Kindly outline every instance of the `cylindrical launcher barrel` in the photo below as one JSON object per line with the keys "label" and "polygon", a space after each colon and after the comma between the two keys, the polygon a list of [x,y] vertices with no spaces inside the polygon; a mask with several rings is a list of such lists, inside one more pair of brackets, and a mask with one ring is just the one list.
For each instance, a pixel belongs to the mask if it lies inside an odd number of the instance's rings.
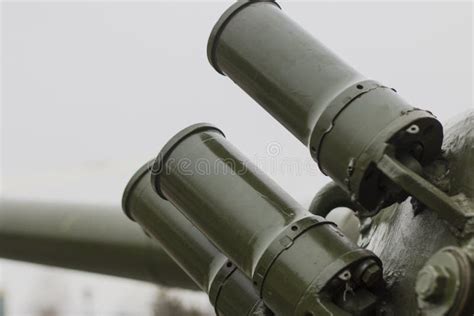
{"label": "cylindrical launcher barrel", "polygon": [[220,73],[229,77],[304,144],[310,149],[311,156],[317,161],[322,172],[328,175],[366,208],[372,210],[404,199],[406,195],[393,188],[390,183],[376,168],[377,162],[389,147],[393,147],[395,156],[409,155],[423,165],[433,160],[440,150],[442,139],[442,127],[432,114],[409,105],[392,89],[366,78],[348,65],[282,12],[276,1],[255,0],[237,2],[224,13],[213,29],[208,44],[208,57],[213,67]]}
{"label": "cylindrical launcher barrel", "polygon": [[139,224],[149,235],[153,237],[187,274],[195,281],[199,288],[209,294],[210,299],[218,315],[234,316],[251,315],[258,311],[265,315],[273,315],[256,293],[250,280],[246,277],[188,220],[170,203],[155,193],[150,182],[151,168],[152,164],[148,163],[139,169],[128,183],[123,196],[123,209],[128,216]]}
{"label": "cylindrical launcher barrel", "polygon": [[156,159],[152,180],[157,192],[172,203],[230,259],[252,280],[265,302],[277,315],[305,315],[308,310],[316,314],[324,308],[337,309],[331,300],[323,300],[319,295],[323,292],[334,294],[343,290],[343,285],[360,283],[358,277],[361,268],[369,263],[380,268],[380,262],[372,253],[356,246],[337,229],[334,224],[309,213],[230,144],[219,129],[209,124],[196,124],[181,131],[167,143]]}

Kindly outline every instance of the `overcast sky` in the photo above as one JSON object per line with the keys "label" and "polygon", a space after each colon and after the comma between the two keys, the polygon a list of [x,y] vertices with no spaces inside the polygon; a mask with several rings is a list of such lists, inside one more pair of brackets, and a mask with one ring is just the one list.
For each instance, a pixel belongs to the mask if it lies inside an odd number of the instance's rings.
{"label": "overcast sky", "polygon": [[[119,205],[124,186],[136,169],[156,154],[168,139],[181,129],[196,122],[211,122],[223,130],[229,140],[254,161],[264,162],[263,167],[280,185],[304,205],[308,205],[313,195],[328,179],[317,172],[306,148],[227,78],[217,74],[207,61],[206,46],[209,33],[219,16],[229,5],[229,1],[199,2],[98,2],[3,2],[1,23],[2,127],[2,186],[4,196],[34,199],[81,201]],[[355,68],[367,76],[393,87],[414,106],[429,109],[443,121],[460,112],[473,106],[473,68],[472,2],[318,2],[282,1],[283,10]],[[288,159],[312,166],[310,170],[290,173],[277,167],[280,162]],[[24,276],[25,270],[9,263],[8,269]],[[278,155],[268,149],[272,146],[278,146]],[[15,274],[9,274],[9,279],[13,282]]]}

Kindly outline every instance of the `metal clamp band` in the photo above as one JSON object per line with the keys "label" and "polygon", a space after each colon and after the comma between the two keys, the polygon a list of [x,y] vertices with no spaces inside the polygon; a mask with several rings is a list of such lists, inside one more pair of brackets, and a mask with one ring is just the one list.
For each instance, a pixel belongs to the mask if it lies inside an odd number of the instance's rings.
{"label": "metal clamp band", "polygon": [[370,80],[357,83],[348,88],[334,98],[326,108],[318,119],[314,127],[309,140],[310,154],[317,163],[319,168],[323,174],[326,174],[320,163],[320,153],[321,145],[325,136],[333,129],[335,120],[341,111],[342,111],[354,100],[364,94],[374,89],[381,87],[380,83]]}
{"label": "metal clamp band", "polygon": [[230,261],[228,260],[219,270],[211,284],[208,295],[211,303],[214,307],[217,316],[219,314],[216,307],[218,298],[224,283],[237,269],[235,265]]}
{"label": "metal clamp band", "polygon": [[253,277],[253,282],[261,298],[262,296],[262,291],[265,278],[271,266],[283,251],[291,247],[296,239],[307,230],[318,225],[325,224],[336,225],[332,222],[328,221],[321,217],[312,215],[305,217],[287,226],[285,230],[276,238],[272,242],[266,250],[258,262]]}

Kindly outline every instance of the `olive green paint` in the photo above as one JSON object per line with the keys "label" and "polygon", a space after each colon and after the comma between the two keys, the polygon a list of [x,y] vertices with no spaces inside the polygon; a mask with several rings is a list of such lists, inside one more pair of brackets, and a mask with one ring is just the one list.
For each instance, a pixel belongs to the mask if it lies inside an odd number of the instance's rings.
{"label": "olive green paint", "polygon": [[202,290],[209,294],[211,302],[215,307],[217,314],[229,316],[254,315],[254,311],[258,309],[260,313],[265,307],[252,285],[251,280],[245,277],[215,246],[188,220],[170,203],[159,196],[153,189],[151,183],[152,163],[148,163],[139,169],[129,182],[123,196],[123,208],[126,214],[147,231],[176,262],[196,283]]}
{"label": "olive green paint", "polygon": [[394,90],[366,78],[349,66],[317,40],[284,14],[275,1],[241,1],[230,7],[223,15],[213,29],[208,44],[208,57],[215,70],[229,77],[309,148],[312,158],[317,161],[322,172],[329,176],[348,193],[351,198],[357,201],[369,211],[376,212],[385,206],[402,200],[407,196],[397,187],[392,185],[380,171],[372,167],[389,144],[395,147],[396,154],[408,153],[422,164],[430,162],[440,149],[442,138],[442,127],[432,114],[414,107],[402,99]]}
{"label": "olive green paint", "polygon": [[[167,143],[156,159],[153,169],[152,182],[156,190],[188,218],[223,253],[248,277],[252,279],[265,303],[278,315],[305,315],[310,312],[318,314],[327,308],[336,315],[346,315],[348,304],[334,304],[335,297],[343,293],[345,284],[354,289],[354,301],[363,295],[374,305],[376,298],[363,291],[370,286],[364,284],[361,277],[370,263],[375,264],[381,273],[380,262],[372,253],[359,248],[336,228],[334,224],[311,214],[302,207],[227,141],[222,132],[214,126],[207,124],[196,124],[181,131]],[[347,279],[340,279],[339,274],[348,273]]]}
{"label": "olive green paint", "polygon": [[118,207],[105,207],[93,205],[6,200],[2,200],[0,204],[0,257],[91,272],[135,279],[172,287],[178,287],[190,289],[198,288],[163,250],[158,244],[152,242],[139,227],[129,222]]}

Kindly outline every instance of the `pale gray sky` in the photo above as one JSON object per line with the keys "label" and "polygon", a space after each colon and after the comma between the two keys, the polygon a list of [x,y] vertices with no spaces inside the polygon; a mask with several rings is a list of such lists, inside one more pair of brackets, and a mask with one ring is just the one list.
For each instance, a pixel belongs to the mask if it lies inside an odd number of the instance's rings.
{"label": "pale gray sky", "polygon": [[[229,140],[265,169],[280,185],[304,205],[308,205],[313,195],[328,179],[319,174],[306,149],[281,126],[228,79],[217,74],[207,61],[206,52],[207,39],[213,25],[231,1],[81,2],[15,2],[2,2],[1,34],[2,116],[2,178],[3,194],[11,197],[119,204],[124,185],[137,168],[156,154],[166,141],[179,130],[193,123],[203,121],[214,123],[225,132]],[[395,88],[413,105],[431,110],[443,121],[461,111],[473,106],[473,67],[472,2],[359,2],[281,1],[284,11],[362,73]],[[4,264],[4,279],[20,293],[15,304],[34,294],[23,285],[28,278],[42,271],[30,265],[9,264]],[[285,161],[298,162],[300,166],[311,166],[296,173],[278,168]],[[130,283],[113,280],[108,288],[129,289]],[[94,276],[81,274],[85,283],[98,285]],[[269,155],[268,148],[278,143],[280,153],[275,156]],[[120,292],[112,292],[112,301],[120,302]]]}

